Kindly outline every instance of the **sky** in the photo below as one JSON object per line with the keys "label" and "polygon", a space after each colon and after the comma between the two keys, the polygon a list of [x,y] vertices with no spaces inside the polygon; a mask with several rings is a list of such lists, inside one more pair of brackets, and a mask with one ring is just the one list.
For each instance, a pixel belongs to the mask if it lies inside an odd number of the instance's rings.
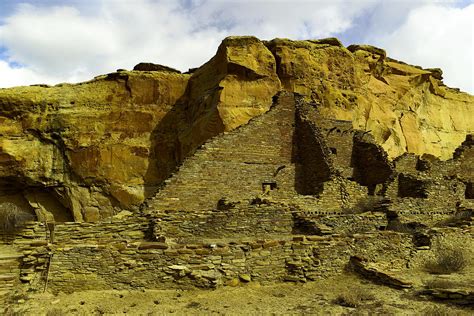
{"label": "sky", "polygon": [[200,66],[214,55],[220,42],[228,35],[253,35],[267,40],[279,37],[294,39],[314,39],[336,36],[345,44],[369,44],[384,48],[390,57],[427,68],[438,67],[443,69],[446,84],[474,94],[474,0],[354,0],[350,1],[334,0],[159,0],[0,0],[0,87],[5,87],[43,83],[78,82],[88,80],[98,75],[112,72],[119,68],[130,69],[139,62],[153,62],[173,67],[183,71]]}

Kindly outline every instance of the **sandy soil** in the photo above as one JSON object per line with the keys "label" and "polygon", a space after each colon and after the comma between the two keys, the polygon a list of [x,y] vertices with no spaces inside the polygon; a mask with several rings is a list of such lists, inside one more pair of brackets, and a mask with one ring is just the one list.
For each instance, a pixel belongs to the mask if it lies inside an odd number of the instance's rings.
{"label": "sandy soil", "polygon": [[[45,315],[49,316],[70,315],[161,315],[165,314],[188,315],[305,315],[309,314],[326,315],[473,315],[474,310],[430,301],[417,297],[412,290],[396,290],[385,286],[377,285],[352,275],[342,275],[334,278],[303,284],[282,283],[270,285],[261,285],[255,282],[224,287],[214,290],[202,290],[198,289],[188,290],[102,291],[88,291],[55,295],[48,293],[19,296],[7,314],[16,315]],[[340,306],[356,297],[358,306],[354,307]]]}

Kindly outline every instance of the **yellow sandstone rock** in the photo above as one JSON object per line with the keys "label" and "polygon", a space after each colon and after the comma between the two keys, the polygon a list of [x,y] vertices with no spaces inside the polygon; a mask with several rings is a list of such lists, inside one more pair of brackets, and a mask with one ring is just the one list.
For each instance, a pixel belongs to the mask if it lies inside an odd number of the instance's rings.
{"label": "yellow sandstone rock", "polygon": [[[96,221],[136,206],[152,195],[182,161],[212,136],[235,129],[269,110],[274,95],[283,90],[299,93],[320,108],[320,112],[327,118],[352,121],[353,128],[368,131],[393,159],[405,153],[430,154],[445,160],[451,158],[454,150],[474,131],[474,96],[444,86],[440,69],[423,69],[391,59],[384,50],[366,45],[352,45],[346,48],[336,39],[301,41],[278,39],[266,42],[253,37],[229,37],[223,41],[214,57],[191,74],[184,74],[160,65],[144,64],[133,71],[122,71],[97,77],[90,81],[78,84],[61,84],[54,86],[35,86],[0,89],[0,191],[20,197],[44,217],[53,216],[55,220]],[[69,211],[69,215],[60,215],[65,209]],[[42,197],[35,202],[35,194]]]}

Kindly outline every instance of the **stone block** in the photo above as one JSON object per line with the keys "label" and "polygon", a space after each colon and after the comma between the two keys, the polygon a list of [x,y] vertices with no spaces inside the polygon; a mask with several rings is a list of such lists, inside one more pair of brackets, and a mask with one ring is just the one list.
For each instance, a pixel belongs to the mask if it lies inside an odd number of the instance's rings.
{"label": "stone block", "polygon": [[153,249],[168,249],[168,245],[164,243],[156,242],[142,242],[138,245],[138,249],[140,250]]}

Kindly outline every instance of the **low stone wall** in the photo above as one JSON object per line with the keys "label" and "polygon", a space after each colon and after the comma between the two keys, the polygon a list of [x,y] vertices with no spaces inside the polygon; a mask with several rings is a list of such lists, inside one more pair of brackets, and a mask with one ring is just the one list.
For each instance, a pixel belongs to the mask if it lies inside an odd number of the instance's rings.
{"label": "low stone wall", "polygon": [[379,230],[384,230],[387,225],[387,219],[385,214],[381,213],[348,214],[327,215],[313,214],[310,212],[303,212],[296,215],[308,223],[312,223],[316,229],[318,228],[326,234],[335,234],[348,235],[352,234],[373,232]]}
{"label": "low stone wall", "polygon": [[190,244],[169,244],[157,242],[141,242],[133,243],[111,242],[107,244],[79,244],[68,247],[51,246],[54,253],[49,276],[49,288],[54,292],[60,291],[67,292],[90,289],[131,288],[167,288],[179,286],[217,287],[233,279],[252,280],[263,282],[290,281],[302,282],[341,273],[344,269],[351,255],[358,254],[375,258],[382,250],[384,259],[391,256],[401,268],[410,257],[409,249],[412,239],[408,236],[392,233],[382,232],[374,234],[363,234],[350,237],[336,236],[296,236],[290,239],[265,239],[250,241],[240,240]]}
{"label": "low stone wall", "polygon": [[152,242],[147,240],[152,220],[137,215],[98,223],[67,223],[55,226],[53,235],[43,223],[30,223],[11,246],[21,254],[18,281],[32,289],[44,289],[47,279],[47,289],[53,292],[68,292],[92,289],[127,289],[185,287],[216,287],[234,279],[268,282],[281,281],[295,281],[302,282],[341,273],[344,269],[351,255],[361,255],[375,260],[379,254],[383,254],[384,260],[388,258],[401,267],[410,259],[411,236],[390,232],[375,231],[362,234],[341,235],[335,233],[325,236],[282,235],[278,238],[271,237],[257,238],[250,234],[239,238],[203,238],[192,243],[183,239],[175,238],[162,242]]}
{"label": "low stone wall", "polygon": [[[384,213],[343,214],[322,212],[297,212],[289,206],[257,199],[254,204],[245,205],[226,201],[219,203],[219,210],[198,212],[172,211],[145,215],[124,212],[106,221],[91,223],[63,223],[52,226],[37,222],[28,223],[24,230],[12,240],[4,242],[17,254],[15,273],[14,288],[21,284],[30,289],[69,292],[84,290],[113,289],[132,289],[186,287],[197,287],[212,288],[238,280],[242,281],[277,282],[281,281],[304,282],[339,274],[345,270],[351,256],[360,256],[372,261],[390,262],[391,268],[402,269],[408,266],[418,251],[411,234],[380,230],[388,223]],[[314,231],[297,231],[302,219],[315,227]]]}
{"label": "low stone wall", "polygon": [[285,236],[291,234],[293,223],[290,207],[257,199],[253,204],[238,203],[237,207],[230,205],[218,210],[205,210],[197,212],[187,211],[178,211],[160,212],[152,216],[156,219],[156,225],[159,229],[161,235],[191,242],[205,238],[235,238],[248,236],[252,236],[253,238],[273,236]]}

